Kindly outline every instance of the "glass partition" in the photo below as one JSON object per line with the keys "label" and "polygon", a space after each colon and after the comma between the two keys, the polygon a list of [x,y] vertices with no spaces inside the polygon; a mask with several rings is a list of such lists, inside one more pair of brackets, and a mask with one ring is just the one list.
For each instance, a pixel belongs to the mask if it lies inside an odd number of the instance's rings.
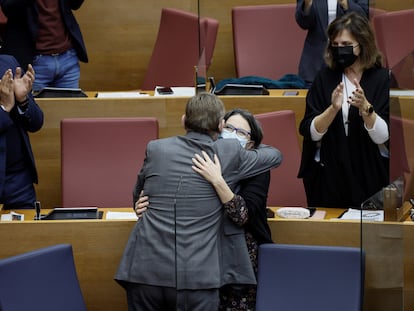
{"label": "glass partition", "polygon": [[364,311],[394,311],[404,310],[405,292],[405,257],[412,247],[405,241],[407,237],[406,230],[403,220],[407,217],[409,210],[407,203],[408,186],[405,181],[410,174],[407,159],[407,142],[404,134],[406,126],[401,115],[401,107],[398,97],[390,97],[390,120],[389,124],[390,136],[389,146],[390,154],[390,184],[362,204],[362,209],[375,212],[376,211],[383,213],[381,221],[373,221],[366,217],[361,216],[361,247],[366,254],[365,288]]}

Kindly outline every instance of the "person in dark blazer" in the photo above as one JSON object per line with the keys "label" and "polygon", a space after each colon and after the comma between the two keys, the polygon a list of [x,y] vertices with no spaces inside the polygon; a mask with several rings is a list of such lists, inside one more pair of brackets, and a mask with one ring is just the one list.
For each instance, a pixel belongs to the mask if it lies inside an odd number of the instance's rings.
{"label": "person in dark blazer", "polygon": [[147,211],[140,217],[130,236],[115,277],[126,289],[129,310],[167,310],[216,311],[219,306],[219,288],[225,284],[257,284],[244,239],[244,231],[236,226],[227,228],[227,239],[233,239],[233,247],[224,247],[221,232],[223,226],[224,210],[215,190],[205,179],[192,169],[191,160],[195,155],[205,151],[211,158],[215,153],[220,158],[223,176],[230,187],[234,189],[240,180],[259,174],[279,165],[282,159],[281,153],[273,147],[266,146],[250,151],[243,148],[237,140],[231,139],[216,140],[223,126],[224,105],[217,96],[207,93],[202,93],[191,98],[187,104],[183,121],[188,134],[153,141],[148,144],[144,164],[139,174],[134,191],[133,202],[136,202],[142,190],[150,199]]}
{"label": "person in dark blazer", "polygon": [[43,122],[43,113],[34,100],[31,94],[32,85],[35,75],[33,68],[29,64],[27,72],[23,74],[22,70],[15,58],[9,55],[0,55],[0,72],[3,73],[0,83],[0,103],[1,107],[0,112],[0,201],[4,209],[19,208],[33,208],[36,197],[33,183],[38,183],[38,178],[33,154],[28,134],[27,132],[35,132],[41,129]]}
{"label": "person in dark blazer", "polygon": [[0,4],[3,12],[7,18],[6,30],[3,38],[2,53],[13,55],[24,69],[28,64],[32,64],[36,73],[36,80],[33,85],[33,91],[38,91],[47,86],[51,87],[74,88],[79,88],[80,69],[79,61],[88,62],[86,49],[80,28],[72,11],[80,8],[85,0],[0,0]]}
{"label": "person in dark blazer", "polygon": [[317,73],[324,65],[324,51],[327,44],[327,40],[326,29],[330,22],[337,17],[353,11],[361,14],[367,18],[369,15],[369,0],[297,0],[296,12],[295,16],[297,24],[303,29],[308,31],[305,39],[299,66],[299,75],[306,83],[308,88],[313,81]]}

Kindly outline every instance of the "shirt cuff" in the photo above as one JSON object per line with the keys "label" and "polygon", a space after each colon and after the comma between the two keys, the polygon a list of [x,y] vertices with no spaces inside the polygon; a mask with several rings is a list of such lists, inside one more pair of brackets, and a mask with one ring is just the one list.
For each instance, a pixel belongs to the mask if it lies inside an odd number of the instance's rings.
{"label": "shirt cuff", "polygon": [[389,138],[389,132],[387,123],[378,115],[377,115],[376,119],[372,128],[368,129],[364,123],[364,126],[373,142],[377,144],[382,144],[386,142]]}
{"label": "shirt cuff", "polygon": [[313,119],[311,123],[310,128],[311,137],[313,141],[320,141],[322,139],[324,135],[327,131],[320,133],[316,130],[315,125],[315,119]]}

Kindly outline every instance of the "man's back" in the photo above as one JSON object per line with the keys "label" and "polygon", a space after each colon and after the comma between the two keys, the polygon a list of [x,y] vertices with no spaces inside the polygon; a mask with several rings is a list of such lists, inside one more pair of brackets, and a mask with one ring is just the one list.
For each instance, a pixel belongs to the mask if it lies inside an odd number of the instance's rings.
{"label": "man's back", "polygon": [[[221,286],[222,279],[219,232],[223,217],[222,205],[213,187],[193,170],[191,158],[204,149],[211,157],[215,152],[220,158],[224,177],[232,188],[241,179],[266,170],[280,163],[280,153],[271,147],[260,152],[261,156],[255,151],[247,151],[241,147],[237,140],[220,140],[215,142],[208,135],[191,132],[184,136],[173,137],[150,142],[147,148],[147,156],[139,176],[135,194],[139,194],[142,189],[150,198],[148,210],[138,222],[133,234],[137,240],[129,240],[130,255],[133,260],[124,259],[117,274],[117,279],[133,282],[160,286],[175,287],[179,289],[217,288]],[[255,283],[254,275],[251,271],[250,282]],[[128,277],[123,273],[129,272]],[[178,275],[178,282],[174,281]]]}

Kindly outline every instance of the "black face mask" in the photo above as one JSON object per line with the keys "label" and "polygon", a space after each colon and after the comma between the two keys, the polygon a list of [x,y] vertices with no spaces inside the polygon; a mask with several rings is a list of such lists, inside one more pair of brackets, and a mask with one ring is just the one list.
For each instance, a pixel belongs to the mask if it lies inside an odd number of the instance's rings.
{"label": "black face mask", "polygon": [[348,67],[352,65],[355,61],[357,57],[353,52],[353,46],[340,46],[342,47],[336,46],[332,46],[331,48],[332,52],[333,60],[339,69],[343,69]]}

